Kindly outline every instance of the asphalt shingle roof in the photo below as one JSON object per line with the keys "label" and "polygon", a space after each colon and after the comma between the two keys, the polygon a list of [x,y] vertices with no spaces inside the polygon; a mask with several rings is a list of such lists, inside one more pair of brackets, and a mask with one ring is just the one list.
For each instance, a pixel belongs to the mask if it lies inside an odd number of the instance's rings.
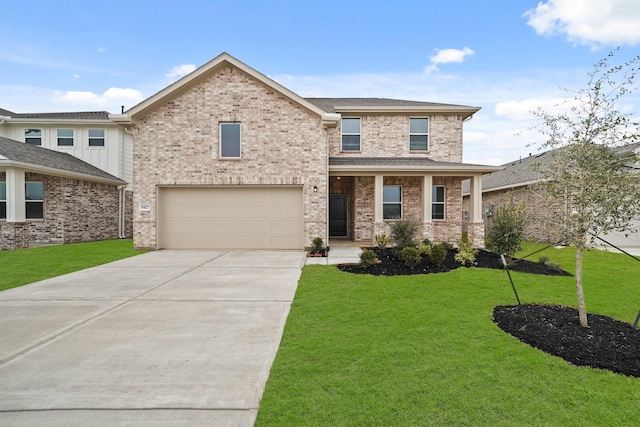
{"label": "asphalt shingle roof", "polygon": [[379,157],[329,157],[329,166],[393,166],[397,167],[410,166],[422,166],[426,167],[431,166],[485,166],[483,165],[475,165],[463,163],[436,161],[425,157],[417,158]]}
{"label": "asphalt shingle roof", "polygon": [[328,113],[336,113],[336,107],[405,107],[409,108],[414,107],[455,107],[468,108],[467,106],[416,101],[380,98],[303,98]]}
{"label": "asphalt shingle roof", "polygon": [[[126,185],[126,182],[69,154],[32,145],[6,138],[0,136],[0,155],[10,160],[36,166],[40,166],[59,170],[76,174],[81,174],[98,178],[121,182]],[[0,157],[0,164],[2,159]]]}
{"label": "asphalt shingle roof", "polygon": [[16,113],[6,110],[0,108],[0,116],[6,116],[17,119],[40,119],[44,120],[48,119],[63,120],[109,120],[109,113],[105,111],[74,112],[35,113]]}

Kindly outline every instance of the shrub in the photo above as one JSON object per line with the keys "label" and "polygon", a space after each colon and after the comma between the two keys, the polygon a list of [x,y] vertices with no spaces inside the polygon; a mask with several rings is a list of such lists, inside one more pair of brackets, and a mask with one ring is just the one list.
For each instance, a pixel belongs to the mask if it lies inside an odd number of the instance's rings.
{"label": "shrub", "polygon": [[549,258],[545,256],[541,256],[538,261],[541,264],[543,264],[554,270],[559,271],[563,271],[563,269],[561,265],[552,262]]}
{"label": "shrub", "polygon": [[521,247],[524,233],[525,219],[522,205],[516,207],[511,203],[506,206],[499,207],[488,228],[487,237],[487,248],[497,253],[506,255],[511,258]]}
{"label": "shrub", "polygon": [[441,242],[441,243],[445,249],[446,250],[448,251],[453,249],[453,245],[449,242],[448,242],[444,241],[446,242]]}
{"label": "shrub", "polygon": [[456,261],[465,266],[469,265],[473,266],[477,264],[475,260],[478,252],[478,250],[473,248],[472,243],[467,239],[463,238],[458,244],[458,252],[454,257]]}
{"label": "shrub", "polygon": [[384,249],[389,246],[391,242],[389,238],[385,234],[375,235],[375,239],[376,247],[379,249]]}
{"label": "shrub", "polygon": [[441,265],[444,260],[445,260],[447,253],[447,251],[442,243],[437,243],[439,244],[433,244],[431,247],[431,252],[430,257],[433,264],[437,265]]}
{"label": "shrub", "polygon": [[362,268],[366,269],[371,267],[375,264],[376,260],[376,255],[374,251],[370,249],[365,249],[360,255],[360,260],[359,264]]}
{"label": "shrub", "polygon": [[323,240],[321,237],[317,237],[312,240],[312,251],[317,252],[321,252],[323,248]]}
{"label": "shrub", "polygon": [[418,248],[422,256],[423,255],[430,256],[431,252],[431,245],[429,244],[421,243]]}
{"label": "shrub", "polygon": [[408,220],[402,220],[391,223],[391,238],[396,247],[396,251],[400,251],[404,248],[409,247],[417,247],[415,237],[419,228],[415,222]]}
{"label": "shrub", "polygon": [[432,242],[428,238],[424,238],[422,241],[423,244],[429,246],[431,246]]}
{"label": "shrub", "polygon": [[417,248],[409,246],[402,249],[399,253],[399,257],[401,261],[403,261],[406,266],[412,268],[419,263],[422,259],[420,252]]}

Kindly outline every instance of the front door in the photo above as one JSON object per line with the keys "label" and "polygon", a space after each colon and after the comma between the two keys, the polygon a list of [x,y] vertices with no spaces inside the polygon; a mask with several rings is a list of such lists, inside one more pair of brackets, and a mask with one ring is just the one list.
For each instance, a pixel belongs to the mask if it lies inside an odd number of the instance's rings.
{"label": "front door", "polygon": [[347,236],[347,194],[330,194],[329,209],[329,236],[342,237]]}

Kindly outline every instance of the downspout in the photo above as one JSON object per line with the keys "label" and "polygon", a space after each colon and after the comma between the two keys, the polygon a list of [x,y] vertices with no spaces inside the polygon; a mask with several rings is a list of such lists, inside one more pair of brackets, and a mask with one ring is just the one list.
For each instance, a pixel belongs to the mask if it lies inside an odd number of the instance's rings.
{"label": "downspout", "polygon": [[119,185],[118,188],[119,195],[118,218],[118,239],[126,239],[125,220],[126,217],[125,212],[126,208],[125,197],[125,191],[126,185]]}

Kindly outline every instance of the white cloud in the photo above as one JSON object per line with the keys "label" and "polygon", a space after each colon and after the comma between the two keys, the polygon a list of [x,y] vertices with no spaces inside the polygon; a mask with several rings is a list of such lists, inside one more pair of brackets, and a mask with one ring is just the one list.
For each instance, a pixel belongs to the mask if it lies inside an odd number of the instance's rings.
{"label": "white cloud", "polygon": [[438,65],[448,63],[462,63],[466,57],[474,54],[476,52],[465,46],[462,50],[454,49],[447,49],[437,50],[437,54],[430,58],[430,65],[424,69],[427,72],[438,70]]}
{"label": "white cloud", "polygon": [[602,45],[635,45],[640,43],[640,6],[637,0],[549,0],[545,2],[539,2],[536,8],[528,11],[523,15],[528,19],[528,25],[532,26],[538,34],[549,36],[565,34],[570,41],[579,44],[586,45],[596,48]]}
{"label": "white cloud", "polygon": [[182,65],[178,65],[173,67],[170,71],[165,74],[165,77],[172,79],[180,78],[194,71],[196,68],[195,64],[184,64]]}
{"label": "white cloud", "polygon": [[142,93],[134,89],[126,88],[118,88],[112,87],[100,95],[89,91],[77,91],[55,92],[54,99],[57,103],[66,104],[75,108],[90,109],[100,108],[109,111],[120,111],[120,106],[123,105],[130,107],[137,104],[144,99]]}
{"label": "white cloud", "polygon": [[107,51],[107,49],[102,47],[97,47],[97,51],[100,53],[103,53]]}
{"label": "white cloud", "polygon": [[510,119],[516,121],[523,121],[536,119],[532,112],[541,109],[548,112],[568,112],[572,106],[576,105],[577,100],[570,98],[540,97],[538,98],[530,98],[517,101],[509,101],[496,103],[495,110],[496,116]]}
{"label": "white cloud", "polygon": [[77,74],[73,74],[72,77],[74,79],[80,79],[81,77],[81,75]]}

